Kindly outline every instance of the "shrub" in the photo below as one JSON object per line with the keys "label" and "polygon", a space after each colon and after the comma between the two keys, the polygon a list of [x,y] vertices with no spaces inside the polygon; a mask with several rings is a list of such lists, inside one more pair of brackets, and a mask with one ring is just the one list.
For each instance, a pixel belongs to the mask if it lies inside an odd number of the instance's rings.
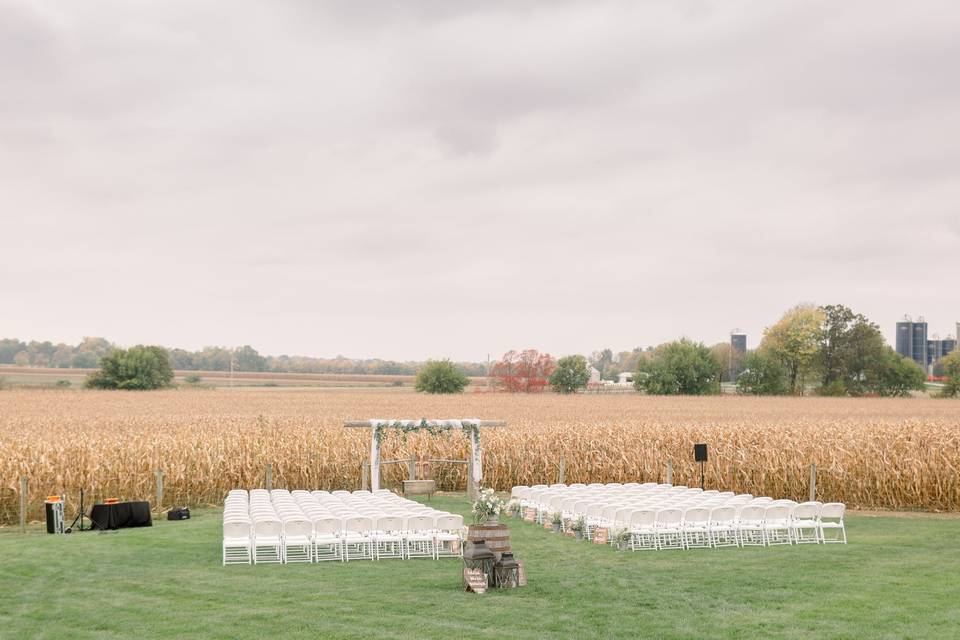
{"label": "shrub", "polygon": [[883,356],[883,362],[877,374],[877,379],[873,385],[881,396],[904,397],[909,396],[911,391],[924,390],[926,385],[926,375],[922,367],[910,358],[902,357],[890,347],[886,347]]}
{"label": "shrub", "polygon": [[434,394],[449,394],[462,392],[468,383],[468,377],[449,360],[431,361],[426,363],[417,373],[415,384],[416,391]]}
{"label": "shrub", "polygon": [[589,372],[586,358],[580,355],[571,355],[559,359],[554,370],[549,379],[551,385],[557,393],[572,393],[586,386],[589,381]]}
{"label": "shrub", "polygon": [[168,353],[163,347],[138,345],[129,349],[115,349],[101,359],[99,371],[88,376],[85,384],[86,388],[101,389],[143,390],[157,389],[171,386],[173,375]]}
{"label": "shrub", "polygon": [[744,371],[737,377],[737,388],[740,393],[765,396],[774,395],[786,395],[789,391],[789,387],[787,369],[778,358],[763,351],[754,351],[745,356],[743,361]]}
{"label": "shrub", "polygon": [[66,388],[71,386],[71,380],[61,379],[56,382],[56,386],[62,388]]}
{"label": "shrub", "polygon": [[184,382],[189,385],[195,386],[201,384],[202,380],[201,376],[195,374],[191,374],[184,378]]}
{"label": "shrub", "polygon": [[946,378],[946,383],[940,395],[943,397],[955,397],[960,395],[960,350],[955,350],[940,361]]}
{"label": "shrub", "polygon": [[653,358],[640,363],[634,384],[635,388],[656,395],[705,395],[719,392],[719,378],[721,366],[709,349],[703,343],[694,343],[686,338],[660,346],[656,349]]}

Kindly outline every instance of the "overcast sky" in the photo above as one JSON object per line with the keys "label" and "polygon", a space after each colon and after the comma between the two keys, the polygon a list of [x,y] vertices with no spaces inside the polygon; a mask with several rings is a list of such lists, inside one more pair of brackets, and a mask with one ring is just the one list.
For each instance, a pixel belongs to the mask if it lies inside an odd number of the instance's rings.
{"label": "overcast sky", "polygon": [[763,330],[796,302],[845,303],[879,323],[889,339],[901,314],[926,315],[931,333],[950,334],[960,317],[960,6],[955,2],[598,1],[184,2],[37,2],[0,0],[0,337],[76,342],[84,335],[189,348],[249,343],[265,354],[482,360],[513,348],[535,347],[557,355],[652,345],[684,335],[713,344],[739,326],[755,347]]}

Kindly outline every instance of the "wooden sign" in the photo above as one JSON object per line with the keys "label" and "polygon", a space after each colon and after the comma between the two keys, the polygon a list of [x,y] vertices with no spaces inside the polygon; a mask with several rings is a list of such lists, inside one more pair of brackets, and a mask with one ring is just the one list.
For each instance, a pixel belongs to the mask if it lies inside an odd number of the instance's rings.
{"label": "wooden sign", "polygon": [[527,522],[536,522],[536,509],[532,507],[527,507],[524,509],[523,520]]}
{"label": "wooden sign", "polygon": [[576,532],[569,528],[567,528],[564,533],[567,537],[571,537],[572,538],[576,537]]}
{"label": "wooden sign", "polygon": [[517,561],[518,567],[518,575],[517,586],[519,587],[526,586],[527,582],[524,565],[522,561]]}
{"label": "wooden sign", "polygon": [[481,594],[485,592],[487,588],[487,577],[481,568],[463,568],[463,577],[465,585],[465,591],[472,591],[476,593]]}
{"label": "wooden sign", "polygon": [[594,544],[607,544],[608,540],[609,533],[609,529],[604,527],[599,527],[595,529],[592,540]]}
{"label": "wooden sign", "polygon": [[543,528],[548,529],[548,530],[553,528],[553,524],[551,520],[550,519],[546,519],[543,524]]}

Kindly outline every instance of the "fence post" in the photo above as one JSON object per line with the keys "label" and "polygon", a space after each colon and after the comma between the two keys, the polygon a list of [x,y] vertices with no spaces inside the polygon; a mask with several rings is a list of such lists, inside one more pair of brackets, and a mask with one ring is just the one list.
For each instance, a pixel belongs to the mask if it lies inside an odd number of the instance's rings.
{"label": "fence post", "polygon": [[265,473],[265,486],[268,491],[272,489],[272,463],[267,463]]}
{"label": "fence post", "polygon": [[816,464],[811,462],[810,468],[809,491],[809,500],[812,502],[816,500]]}
{"label": "fence post", "polygon": [[667,463],[666,472],[666,484],[672,484],[673,474],[673,465],[672,460],[668,459]]}
{"label": "fence post", "polygon": [[161,470],[155,470],[156,482],[156,506],[157,510],[161,510],[163,502],[163,480],[164,472]]}
{"label": "fence post", "polygon": [[361,466],[361,490],[369,490],[369,462],[367,459],[363,459]]}
{"label": "fence post", "polygon": [[27,476],[20,476],[20,503],[19,524],[21,533],[26,533],[26,517],[28,482]]}
{"label": "fence post", "polygon": [[565,483],[565,456],[561,455],[560,457],[559,464],[558,483]]}
{"label": "fence post", "polygon": [[408,480],[416,480],[416,458],[412,455],[408,460],[407,464],[408,466]]}

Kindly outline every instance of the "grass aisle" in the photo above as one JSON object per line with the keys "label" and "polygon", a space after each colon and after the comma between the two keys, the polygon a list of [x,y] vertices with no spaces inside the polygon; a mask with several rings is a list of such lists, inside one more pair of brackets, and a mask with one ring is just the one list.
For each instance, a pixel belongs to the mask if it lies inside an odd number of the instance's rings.
{"label": "grass aisle", "polygon": [[[849,545],[624,553],[555,535],[532,525],[509,519],[515,554],[526,563],[529,584],[526,588],[477,596],[459,591],[459,562],[451,559],[310,564],[220,567],[221,518],[218,510],[197,510],[191,522],[158,521],[153,528],[59,536],[0,529],[0,638],[289,638],[694,638],[811,638],[954,638],[960,622],[960,520],[931,518],[849,517]],[[463,513],[469,508],[463,497],[435,497],[431,506]]]}

